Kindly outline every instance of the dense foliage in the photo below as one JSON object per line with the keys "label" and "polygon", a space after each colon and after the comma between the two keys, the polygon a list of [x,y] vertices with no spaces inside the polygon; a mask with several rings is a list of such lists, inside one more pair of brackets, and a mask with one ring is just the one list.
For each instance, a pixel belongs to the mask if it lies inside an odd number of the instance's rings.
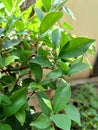
{"label": "dense foliage", "polygon": [[[76,88],[73,92],[72,95],[72,99],[74,104],[79,110],[81,118],[81,127],[77,126],[78,125],[74,122],[73,124],[72,122],[72,130],[76,129],[81,130],[88,130],[86,129],[93,130],[97,130],[98,128],[98,89],[93,86],[95,85],[89,84],[83,84],[85,85],[81,85],[77,87]],[[74,97],[74,101],[73,99]]]}
{"label": "dense foliage", "polygon": [[[24,130],[28,129],[37,130],[55,130],[57,127],[64,130],[70,130],[71,124],[71,120],[75,121],[79,125],[81,125],[79,113],[75,106],[69,103],[71,95],[71,91],[70,84],[66,82],[65,76],[69,76],[73,74],[81,71],[90,66],[83,62],[83,58],[87,51],[94,41],[95,40],[84,37],[79,37],[75,38],[66,31],[66,29],[73,29],[68,23],[61,24],[60,21],[63,15],[62,9],[68,13],[74,18],[73,14],[68,8],[63,6],[66,2],[66,0],[37,0],[37,2],[32,3],[32,5],[27,8],[20,8],[21,0],[0,0],[0,130]],[[38,98],[41,112],[37,112],[34,103],[32,107],[28,103],[29,100],[35,96],[39,97]],[[52,99],[45,93],[49,90],[54,91],[54,95]],[[64,24],[65,29],[61,28]]]}

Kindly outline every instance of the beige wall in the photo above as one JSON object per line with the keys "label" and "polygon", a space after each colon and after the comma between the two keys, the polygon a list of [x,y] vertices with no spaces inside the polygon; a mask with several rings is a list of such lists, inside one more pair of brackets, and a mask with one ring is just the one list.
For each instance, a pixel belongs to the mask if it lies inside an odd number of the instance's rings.
{"label": "beige wall", "polygon": [[[73,20],[69,15],[65,14],[64,15],[63,21],[65,21],[71,24],[74,28],[74,30],[70,32],[78,36],[86,36],[91,38],[96,39],[96,50],[98,50],[98,0],[69,0],[66,5],[66,6],[70,8],[74,14],[76,19],[76,21]],[[84,71],[84,72],[77,75],[75,75],[71,78],[81,78],[88,77],[90,73],[90,70],[88,70]],[[95,60],[95,55],[94,57],[90,56],[89,55],[89,59],[91,63],[92,64],[93,64]]]}

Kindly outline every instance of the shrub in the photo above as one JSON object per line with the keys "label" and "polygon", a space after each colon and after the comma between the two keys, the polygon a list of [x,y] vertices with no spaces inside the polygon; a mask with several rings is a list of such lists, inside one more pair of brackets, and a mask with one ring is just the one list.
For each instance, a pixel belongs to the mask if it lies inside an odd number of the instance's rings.
{"label": "shrub", "polygon": [[[69,76],[73,74],[81,71],[90,66],[83,62],[83,57],[89,49],[89,48],[95,40],[89,38],[81,37],[74,38],[73,36],[63,29],[60,20],[62,18],[63,14],[62,8],[68,13],[73,16],[69,9],[63,6],[66,2],[66,0],[61,0],[60,2],[56,0],[43,0],[33,1],[32,5],[27,7],[20,6],[21,0],[9,0],[11,1],[4,0],[0,0],[0,62],[0,130],[24,130],[28,129],[39,130],[53,130],[57,128],[69,130],[71,126],[71,120],[73,120],[79,124],[77,125],[81,125],[80,120],[80,116],[78,110],[71,104],[69,102],[71,95],[71,91],[70,84],[66,82],[65,76]],[[27,103],[33,97],[37,95],[41,111],[40,112],[36,111],[35,105],[31,106]],[[54,91],[54,95],[52,99],[50,99],[45,92],[49,90]],[[70,25],[64,22],[64,26],[71,30]]]}

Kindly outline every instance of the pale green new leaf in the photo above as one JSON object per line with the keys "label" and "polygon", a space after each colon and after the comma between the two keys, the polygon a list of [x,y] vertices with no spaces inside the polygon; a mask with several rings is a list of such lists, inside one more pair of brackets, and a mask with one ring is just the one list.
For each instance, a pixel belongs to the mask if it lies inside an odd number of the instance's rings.
{"label": "pale green new leaf", "polygon": [[0,80],[2,77],[2,73],[0,71]]}
{"label": "pale green new leaf", "polygon": [[41,110],[43,113],[49,116],[51,112],[51,110],[44,100],[43,99],[50,101],[49,97],[44,93],[42,92],[38,92],[37,96],[38,94],[38,99]]}
{"label": "pale green new leaf", "polygon": [[69,23],[65,22],[64,21],[63,26],[66,28],[64,29],[73,30],[73,28]]}
{"label": "pale green new leaf", "polygon": [[44,7],[47,12],[50,10],[51,6],[51,4],[52,0],[42,0],[42,3]]}
{"label": "pale green new leaf", "polygon": [[51,12],[49,13],[43,18],[41,23],[39,29],[40,34],[42,34],[46,32],[59,20],[63,15],[63,13],[61,12]]}
{"label": "pale green new leaf", "polygon": [[18,59],[20,58],[14,55],[11,55],[10,57],[9,55],[5,61],[5,66],[7,66],[13,62],[17,59]]}
{"label": "pale green new leaf", "polygon": [[56,126],[62,129],[63,130],[70,130],[71,124],[71,122],[70,118],[69,118],[64,114],[55,114],[57,115],[53,115],[49,118],[56,124]]}
{"label": "pale green new leaf", "polygon": [[52,112],[52,106],[50,100],[43,98],[44,103],[48,106],[48,109],[49,107]]}
{"label": "pale green new leaf", "polygon": [[77,124],[81,126],[80,117],[80,116],[79,112],[77,108],[71,104],[68,105],[66,105],[65,110],[66,113],[69,118],[77,123],[79,123]]}
{"label": "pale green new leaf", "polygon": [[4,4],[6,9],[10,12],[11,12],[14,5],[14,0],[2,0],[3,4]]}
{"label": "pale green new leaf", "polygon": [[44,129],[50,126],[51,125],[51,121],[50,121],[49,117],[48,117],[44,114],[42,113],[37,119],[30,124],[32,126],[36,127],[40,129]]}
{"label": "pale green new leaf", "polygon": [[28,87],[29,88],[34,89],[32,90],[36,89],[43,90],[45,89],[42,87],[43,86],[35,82],[31,82]]}
{"label": "pale green new leaf", "polygon": [[67,42],[71,40],[71,39],[68,33],[66,33],[62,31],[61,34],[61,35],[60,39],[59,44],[61,48],[66,44],[69,43]]}

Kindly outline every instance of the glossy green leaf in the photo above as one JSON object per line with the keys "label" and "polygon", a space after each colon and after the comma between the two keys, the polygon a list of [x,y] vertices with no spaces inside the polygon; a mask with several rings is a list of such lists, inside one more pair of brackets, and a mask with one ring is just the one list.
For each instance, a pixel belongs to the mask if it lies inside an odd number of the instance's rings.
{"label": "glossy green leaf", "polygon": [[28,87],[29,88],[34,89],[32,90],[36,89],[43,90],[45,89],[42,87],[43,86],[35,82],[31,82]]}
{"label": "glossy green leaf", "polygon": [[43,98],[44,103],[48,106],[48,109],[49,107],[51,111],[52,109],[51,101],[47,99]]}
{"label": "glossy green leaf", "polygon": [[55,29],[54,31],[53,29],[52,36],[52,42],[56,48],[56,45],[57,47],[58,42],[60,39],[60,30],[59,29]]}
{"label": "glossy green leaf", "polygon": [[36,127],[40,129],[44,129],[50,126],[51,124],[49,117],[48,117],[44,114],[42,113],[37,119],[30,124],[32,126]]}
{"label": "glossy green leaf", "polygon": [[12,128],[7,124],[0,123],[0,130],[12,130]]}
{"label": "glossy green leaf", "polygon": [[72,11],[67,7],[63,7],[64,11],[72,17],[72,19],[76,20],[76,19]]}
{"label": "glossy green leaf", "polygon": [[42,92],[38,92],[38,99],[41,110],[41,111],[47,115],[50,115],[51,111],[50,109],[46,104],[43,99],[49,100],[49,98],[46,94]]}
{"label": "glossy green leaf", "polygon": [[2,77],[2,73],[0,71],[0,80]]}
{"label": "glossy green leaf", "polygon": [[77,123],[79,123],[77,124],[81,126],[80,117],[80,116],[79,112],[77,108],[71,104],[68,105],[66,105],[65,110],[66,113],[69,118]]}
{"label": "glossy green leaf", "polygon": [[13,76],[9,75],[4,75],[6,76],[2,76],[1,81],[4,85],[13,84],[15,81],[16,80]]}
{"label": "glossy green leaf", "polygon": [[64,21],[63,26],[66,28],[64,29],[73,30],[73,28],[69,23],[65,22]]}
{"label": "glossy green leaf", "polygon": [[11,101],[10,101],[9,97],[8,97],[5,95],[4,94],[0,94],[0,105],[5,105],[3,106],[11,105]]}
{"label": "glossy green leaf", "polygon": [[52,0],[42,0],[42,3],[44,7],[47,12],[50,10],[51,6],[51,4]]}
{"label": "glossy green leaf", "polygon": [[18,59],[20,58],[14,55],[11,55],[10,57],[9,55],[5,61],[5,66],[7,66],[13,62],[17,59]]}
{"label": "glossy green leaf", "polygon": [[77,64],[73,64],[70,68],[67,74],[67,75],[71,75],[76,73],[79,72],[80,72],[85,69],[89,67],[89,65],[84,63],[75,63]]}
{"label": "glossy green leaf", "polygon": [[59,1],[55,0],[55,4],[57,5],[55,9],[56,11],[61,8],[63,7],[63,6],[68,0]]}
{"label": "glossy green leaf", "polygon": [[60,68],[61,66],[62,71],[66,74],[69,70],[70,69],[69,65],[68,65],[65,63],[61,61],[59,63],[58,61]]}
{"label": "glossy green leaf", "polygon": [[14,40],[7,40],[6,42],[6,39],[3,43],[2,47],[3,49],[11,47],[19,44],[21,41],[16,39],[12,39]]}
{"label": "glossy green leaf", "polygon": [[66,44],[65,43],[65,47],[64,45],[62,49],[61,48],[60,57],[63,58],[67,58],[76,57],[81,55],[85,53],[90,46],[94,41],[93,39],[84,38],[82,37],[78,37],[80,38],[75,38],[70,41]]}
{"label": "glossy green leaf", "polygon": [[56,113],[64,109],[66,104],[69,100],[71,95],[71,91],[70,86],[69,84],[65,85],[67,84],[63,85],[63,86],[58,88],[56,91],[54,96],[53,99],[52,103],[53,111]]}
{"label": "glossy green leaf", "polygon": [[63,74],[62,70],[58,69],[54,70],[50,72],[47,74],[47,78],[58,78],[62,76]]}
{"label": "glossy green leaf", "polygon": [[35,11],[40,20],[40,22],[43,18],[43,14],[42,10],[38,8],[34,8]]}
{"label": "glossy green leaf", "polygon": [[61,34],[61,35],[60,39],[59,44],[61,48],[66,44],[68,43],[69,40],[70,42],[70,38],[69,34],[62,31]]}
{"label": "glossy green leaf", "polygon": [[42,80],[40,83],[42,86],[49,85],[51,82],[51,80]]}
{"label": "glossy green leaf", "polygon": [[8,0],[10,1],[6,0],[2,0],[3,4],[4,4],[6,9],[7,9],[10,13],[14,5],[14,0]]}
{"label": "glossy green leaf", "polygon": [[40,81],[42,78],[42,74],[43,74],[41,66],[39,64],[33,63],[30,62],[30,67],[32,71],[32,72],[34,75],[37,81]]}
{"label": "glossy green leaf", "polygon": [[63,130],[70,130],[71,125],[71,121],[70,118],[69,118],[64,114],[55,114],[57,115],[53,115],[49,118],[56,124],[57,127],[62,129]]}
{"label": "glossy green leaf", "polygon": [[42,34],[48,31],[62,16],[64,14],[61,12],[51,12],[49,13],[43,18],[41,23],[39,29],[40,34]]}
{"label": "glossy green leaf", "polygon": [[0,54],[0,67],[3,67],[3,60]]}
{"label": "glossy green leaf", "polygon": [[24,110],[21,110],[19,111],[15,114],[16,119],[21,123],[22,127],[23,126],[26,118],[26,114]]}
{"label": "glossy green leaf", "polygon": [[32,60],[29,62],[34,63],[35,63],[42,66],[43,67],[52,67],[52,64],[51,63],[46,57],[42,56],[37,56]]}
{"label": "glossy green leaf", "polygon": [[14,92],[10,97],[10,101],[11,99],[12,104],[6,107],[4,107],[4,112],[6,115],[8,117],[14,114],[20,110],[22,106],[26,103],[26,99],[27,89],[26,88],[22,88],[20,89],[16,91],[15,90],[15,94]]}
{"label": "glossy green leaf", "polygon": [[17,21],[15,24],[16,30],[19,32],[23,30],[24,30],[24,23],[21,21]]}

